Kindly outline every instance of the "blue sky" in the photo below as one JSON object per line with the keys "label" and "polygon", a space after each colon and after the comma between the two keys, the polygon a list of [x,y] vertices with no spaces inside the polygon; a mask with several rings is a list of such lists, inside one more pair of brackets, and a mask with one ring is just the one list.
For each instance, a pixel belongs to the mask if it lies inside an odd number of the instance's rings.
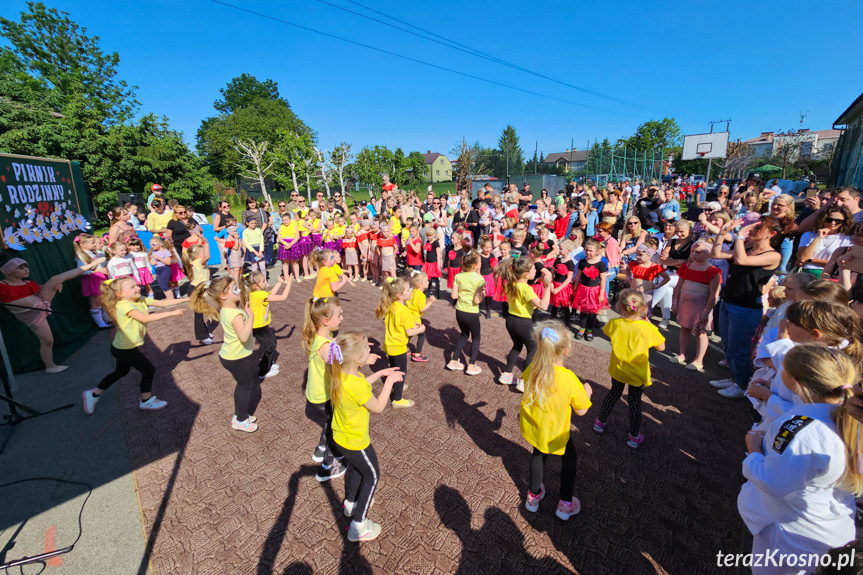
{"label": "blue sky", "polygon": [[[629,136],[643,120],[674,116],[685,133],[708,132],[708,121],[732,118],[731,139],[753,137],[761,131],[797,128],[800,111],[809,111],[804,127],[825,130],[863,90],[860,44],[852,30],[863,28],[863,3],[849,1],[721,2],[565,1],[527,2],[510,0],[475,2],[444,0],[432,3],[356,0],[365,5],[494,56],[560,80],[640,105],[636,107],[609,101],[424,40],[312,0],[226,0],[232,4],[445,67],[603,110],[583,107],[491,85],[331,39],[204,0],[179,1],[48,0],[47,5],[71,12],[72,18],[100,37],[103,49],[120,53],[120,77],[137,86],[142,111],[166,116],[191,144],[201,119],[214,114],[212,104],[222,86],[243,72],[274,80],[299,117],[319,132],[320,143],[329,147],[346,140],[357,150],[368,144],[447,153],[463,137],[492,147],[506,124],[515,125],[528,158],[537,143],[544,153],[568,149],[572,138],[578,150],[595,138]],[[16,20],[26,3],[6,0],[0,14]],[[343,0],[326,1],[380,18]]]}

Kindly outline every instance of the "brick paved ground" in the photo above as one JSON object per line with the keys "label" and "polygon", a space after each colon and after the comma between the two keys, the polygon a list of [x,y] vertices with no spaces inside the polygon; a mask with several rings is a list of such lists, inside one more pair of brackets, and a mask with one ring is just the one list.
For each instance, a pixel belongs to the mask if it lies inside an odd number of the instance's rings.
{"label": "brick paved ground", "polygon": [[[318,484],[310,456],[321,430],[306,415],[302,388],[307,361],[300,349],[302,303],[313,287],[309,281],[296,285],[288,302],[272,305],[279,344],[281,375],[264,381],[254,395],[260,431],[249,435],[231,430],[233,380],[218,362],[218,345],[203,347],[191,343],[192,318],[151,325],[145,352],[160,365],[154,391],[170,403],[161,413],[136,410],[136,375],[120,384],[128,436],[155,573],[281,574],[286,573],[589,573],[714,573],[716,551],[738,551],[745,530],[736,512],[743,433],[748,419],[745,402],[723,400],[704,380],[706,376],[682,377],[655,368],[655,384],[645,393],[643,429],[648,440],[637,452],[625,446],[627,418],[625,401],[619,404],[603,437],[591,432],[591,424],[610,385],[607,353],[577,342],[567,365],[594,386],[594,405],[585,417],[574,417],[573,432],[579,456],[576,492],[582,503],[582,514],[565,523],[555,518],[559,462],[550,457],[546,473],[547,496],[536,515],[523,509],[530,452],[517,427],[520,394],[493,381],[511,344],[501,319],[483,321],[482,376],[470,377],[442,369],[457,334],[452,307],[440,301],[427,313],[429,364],[409,364],[407,397],[417,400],[415,408],[372,415],[371,438],[380,459],[382,478],[370,516],[384,527],[380,539],[360,546],[346,542],[347,519],[340,513],[345,481]],[[376,345],[383,338],[383,326],[371,313],[380,291],[362,282],[357,289],[344,288],[344,327],[364,329]]]}

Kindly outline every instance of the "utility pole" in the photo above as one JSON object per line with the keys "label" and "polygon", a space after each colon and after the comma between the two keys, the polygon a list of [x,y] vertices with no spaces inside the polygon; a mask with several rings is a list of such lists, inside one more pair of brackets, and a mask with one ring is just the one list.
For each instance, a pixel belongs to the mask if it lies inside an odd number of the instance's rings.
{"label": "utility pole", "polygon": [[[730,132],[729,128],[730,126],[731,118],[726,120],[712,121],[709,122],[710,128],[710,133],[713,134],[714,124],[726,123],[726,132]],[[706,177],[706,182],[710,182],[710,176],[712,165],[712,158],[708,158],[708,163]]]}
{"label": "utility pole", "polygon": [[572,163],[573,159],[573,154],[574,138],[571,138],[570,154],[569,163],[570,170],[572,173],[573,167]]}
{"label": "utility pole", "polygon": [[538,152],[538,141],[536,141],[535,156],[534,168],[535,168],[534,174],[536,175],[537,173],[537,164],[539,163]]}

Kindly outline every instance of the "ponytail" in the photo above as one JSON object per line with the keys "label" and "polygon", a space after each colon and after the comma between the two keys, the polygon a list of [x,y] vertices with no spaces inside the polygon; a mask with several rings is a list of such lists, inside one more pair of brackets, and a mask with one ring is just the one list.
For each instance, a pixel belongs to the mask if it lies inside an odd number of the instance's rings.
{"label": "ponytail", "polygon": [[128,281],[136,281],[131,277],[126,277],[115,280],[107,280],[102,283],[100,287],[101,292],[100,297],[102,308],[108,315],[114,324],[117,325],[116,307],[121,298],[120,293],[122,290],[123,282]]}
{"label": "ponytail", "polygon": [[80,233],[74,240],[73,244],[76,257],[86,264],[92,263],[92,258],[89,254],[81,245],[82,241],[94,240],[95,236],[85,233]]}
{"label": "ponytail", "polygon": [[[200,313],[215,320],[219,320],[222,303],[221,297],[230,287],[234,283],[232,278],[228,277],[223,277],[207,282],[202,282],[194,289],[190,295],[189,307],[196,313]],[[245,291],[241,288],[241,303],[245,304]]]}
{"label": "ponytail", "polygon": [[537,351],[530,365],[530,374],[525,384],[523,404],[528,406],[536,402],[543,411],[547,402],[555,388],[554,381],[554,369],[556,361],[562,357],[571,344],[571,333],[562,322],[554,320],[537,323],[533,336],[537,342]]}
{"label": "ponytail", "polygon": [[814,301],[806,300],[796,302],[789,306],[786,312],[786,317],[788,321],[811,333],[817,330],[821,333],[820,343],[839,349],[858,365],[863,361],[863,331],[858,317],[850,308],[847,303],[839,304],[828,301]]}
{"label": "ponytail", "polygon": [[402,278],[387,278],[384,282],[379,302],[375,310],[375,315],[377,319],[384,319],[392,306],[398,299],[405,289],[406,281]]}
{"label": "ponytail", "polygon": [[336,340],[330,344],[330,351],[326,367],[326,372],[330,385],[330,401],[334,409],[339,403],[343,378],[345,372],[357,367],[356,360],[368,346],[368,338],[361,332],[352,330],[340,333]]}
{"label": "ponytail", "polygon": [[304,318],[301,339],[302,347],[305,353],[310,353],[312,343],[323,320],[331,318],[335,312],[336,308],[340,308],[340,302],[337,297],[314,298],[314,297],[308,299],[304,307]]}
{"label": "ponytail", "polygon": [[510,258],[504,261],[504,267],[502,276],[504,289],[508,299],[511,302],[515,300],[518,292],[518,288],[517,284],[520,279],[525,276],[534,265],[532,261],[528,258],[520,258],[516,259]]}

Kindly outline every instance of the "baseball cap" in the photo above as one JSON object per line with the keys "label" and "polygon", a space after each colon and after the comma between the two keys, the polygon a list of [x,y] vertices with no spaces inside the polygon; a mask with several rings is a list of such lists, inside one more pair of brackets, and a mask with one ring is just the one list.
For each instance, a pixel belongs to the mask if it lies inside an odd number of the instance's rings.
{"label": "baseball cap", "polygon": [[427,222],[429,221],[433,221],[434,219],[433,215],[430,213],[428,212],[423,215],[423,221]]}
{"label": "baseball cap", "polygon": [[151,187],[151,191],[153,192],[162,191],[163,189],[161,185],[157,184],[153,184]]}

